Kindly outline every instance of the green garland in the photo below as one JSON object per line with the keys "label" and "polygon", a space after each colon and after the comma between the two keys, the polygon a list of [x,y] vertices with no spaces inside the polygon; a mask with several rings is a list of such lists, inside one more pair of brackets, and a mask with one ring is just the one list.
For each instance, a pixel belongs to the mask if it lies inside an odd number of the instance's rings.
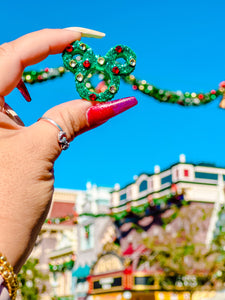
{"label": "green garland", "polygon": [[49,264],[49,270],[52,272],[65,272],[67,270],[72,270],[74,266],[74,262],[75,263],[73,259],[72,259],[69,261],[65,262],[61,264],[53,265],[54,264]]}
{"label": "green garland", "polygon": [[147,80],[140,80],[136,79],[134,75],[130,75],[125,77],[124,80],[126,83],[131,84],[134,90],[138,90],[147,95],[161,102],[176,103],[185,106],[198,106],[204,104],[206,104],[214,100],[218,97],[222,95],[224,91],[224,83],[223,81],[220,85],[220,89],[216,90],[211,90],[211,91],[207,93],[203,93],[187,92],[184,93],[180,91],[174,92],[158,88],[155,86],[145,81]]}
{"label": "green garland", "polygon": [[[161,89],[149,83],[145,80],[139,80],[133,75],[122,77],[125,82],[131,85],[134,90],[137,90],[161,102],[174,103],[179,104],[185,106],[197,106],[209,103],[221,96],[225,94],[225,81],[221,82],[217,90],[213,89],[207,93],[183,92],[179,91],[175,92],[167,90]],[[22,78],[25,83],[32,84],[38,83],[60,77],[69,72],[62,66],[56,68],[46,68],[42,70],[38,71],[24,71]]]}
{"label": "green garland", "polygon": [[122,219],[129,215],[131,212],[137,215],[141,215],[145,213],[146,209],[150,208],[150,211],[155,211],[155,209],[159,210],[164,209],[169,207],[170,205],[169,203],[171,199],[175,199],[179,201],[183,204],[187,203],[185,202],[183,194],[179,195],[175,195],[172,193],[160,198],[151,199],[151,195],[149,195],[150,199],[147,203],[146,203],[139,205],[132,206],[132,203],[134,203],[138,201],[138,200],[142,200],[143,198],[135,200],[133,200],[121,206],[116,207],[118,208],[122,206],[123,210],[117,213],[112,212],[108,213],[95,214],[91,213],[83,213],[79,215],[73,214],[75,215],[70,215],[62,217],[46,219],[45,223],[52,224],[60,224],[71,219],[74,220],[74,224],[77,224],[77,217],[87,216],[95,218],[104,217],[110,217],[114,219],[117,221]]}
{"label": "green garland", "polygon": [[45,220],[45,223],[50,224],[60,224],[66,221],[72,220],[73,222],[73,224],[77,224],[77,216],[74,212],[74,214],[71,214],[66,216],[53,218],[49,218]]}

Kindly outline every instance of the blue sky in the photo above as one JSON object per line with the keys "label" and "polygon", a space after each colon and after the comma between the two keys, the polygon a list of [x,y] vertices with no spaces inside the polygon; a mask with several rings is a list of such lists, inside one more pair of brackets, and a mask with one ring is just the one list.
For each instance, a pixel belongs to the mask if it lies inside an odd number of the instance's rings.
{"label": "blue sky", "polygon": [[[225,79],[225,41],[224,37],[225,19],[225,2],[221,0],[209,1],[159,1],[152,0],[138,1],[107,1],[103,0],[69,1],[13,1],[9,2],[5,1],[1,3],[1,15],[0,22],[1,28],[0,43],[9,41],[29,32],[45,28],[62,28],[72,26],[85,27],[105,32],[106,36],[103,40],[82,39],[98,53],[104,55],[110,48],[119,43],[129,45],[137,54],[137,65],[134,75],[164,89],[201,92],[207,92],[218,87],[219,83]],[[122,83],[117,98],[135,95],[139,102],[138,106],[111,120],[102,126],[77,138],[68,150],[61,155],[55,166],[56,188],[84,189],[87,181],[103,186],[112,186],[118,182],[122,186],[132,181],[134,176],[144,172],[151,173],[156,163],[163,169],[178,161],[179,153],[186,153],[187,161],[195,163],[204,162],[214,163],[219,166],[225,166],[225,132],[224,128],[225,110],[220,109],[218,100],[201,107],[182,107],[175,105],[161,103],[132,89],[130,85]],[[27,104],[16,89],[5,100],[17,111],[27,125],[32,124],[49,108],[65,101],[80,98],[76,91],[72,74],[68,74],[61,78],[28,87],[33,101]],[[38,70],[44,67],[57,67],[62,65],[61,54],[50,57],[41,63],[30,68]]]}

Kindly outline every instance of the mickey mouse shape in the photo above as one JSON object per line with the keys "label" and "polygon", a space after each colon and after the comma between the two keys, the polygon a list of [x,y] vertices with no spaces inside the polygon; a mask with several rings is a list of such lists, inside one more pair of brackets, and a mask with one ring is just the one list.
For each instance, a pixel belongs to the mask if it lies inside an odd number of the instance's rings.
{"label": "mickey mouse shape", "polygon": [[[75,42],[67,46],[62,55],[64,64],[66,68],[75,74],[76,88],[81,98],[93,101],[105,102],[113,98],[119,89],[120,81],[120,76],[125,76],[130,74],[134,70],[136,63],[136,55],[129,47],[122,45],[118,45],[110,49],[105,56],[95,55],[92,49],[87,45],[79,41],[75,41]],[[107,84],[107,89],[103,92],[98,93],[97,91],[93,89],[90,83],[90,79],[95,73],[103,74],[105,83]],[[123,65],[116,59],[122,58],[125,61]]]}

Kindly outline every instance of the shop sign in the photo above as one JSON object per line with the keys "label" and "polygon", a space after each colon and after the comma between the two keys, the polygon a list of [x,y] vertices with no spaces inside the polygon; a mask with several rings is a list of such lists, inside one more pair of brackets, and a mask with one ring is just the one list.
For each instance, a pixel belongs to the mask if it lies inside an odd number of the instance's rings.
{"label": "shop sign", "polygon": [[106,291],[122,289],[123,288],[122,283],[122,276],[118,276],[120,277],[108,277],[102,278],[98,280],[93,280],[93,292],[95,292],[101,290],[101,292],[105,292]]}
{"label": "shop sign", "polygon": [[159,286],[158,285],[154,277],[152,276],[147,275],[142,273],[138,274],[136,273],[133,277],[133,290],[142,290],[151,289],[155,289]]}

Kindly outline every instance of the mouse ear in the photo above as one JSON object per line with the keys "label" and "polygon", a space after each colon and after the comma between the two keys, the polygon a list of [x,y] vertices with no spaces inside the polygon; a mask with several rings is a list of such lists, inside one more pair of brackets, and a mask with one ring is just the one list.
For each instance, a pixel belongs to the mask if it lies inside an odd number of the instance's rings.
{"label": "mouse ear", "polygon": [[109,50],[106,55],[107,60],[111,62],[111,68],[112,72],[116,75],[129,75],[134,69],[136,65],[136,55],[132,49],[127,46],[123,45],[117,45]]}
{"label": "mouse ear", "polygon": [[94,56],[92,49],[87,45],[84,43],[79,41],[75,41],[75,42],[67,46],[63,52],[62,56],[64,65],[66,69],[70,70],[71,72],[75,74],[76,73],[78,68],[82,67],[83,61],[85,60],[85,56]]}

